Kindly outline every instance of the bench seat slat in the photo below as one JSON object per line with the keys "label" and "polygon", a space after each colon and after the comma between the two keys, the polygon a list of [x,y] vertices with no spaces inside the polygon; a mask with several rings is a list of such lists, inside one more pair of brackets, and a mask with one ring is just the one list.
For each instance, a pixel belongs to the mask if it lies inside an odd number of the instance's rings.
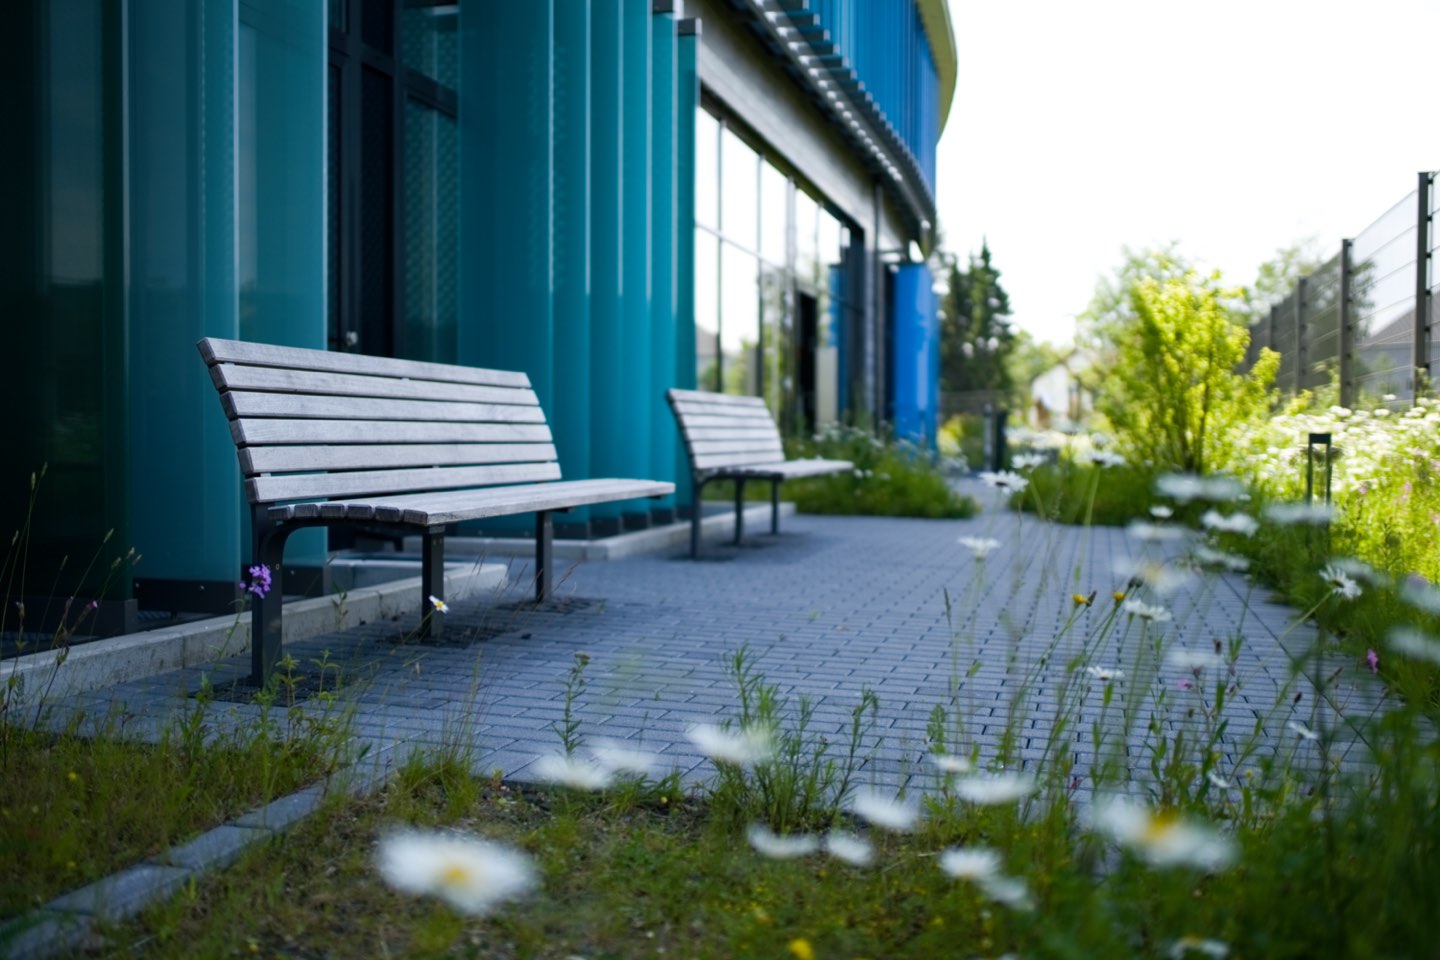
{"label": "bench seat slat", "polygon": [[329,499],[392,494],[404,491],[427,491],[454,488],[550,481],[560,478],[559,464],[547,463],[465,467],[447,467],[259,476],[245,482],[251,502],[264,503],[285,500],[325,498]]}
{"label": "bench seat slat", "polygon": [[771,438],[777,436],[773,426],[755,427],[694,427],[682,430],[682,434],[685,439],[692,442],[711,440],[748,440],[758,438]]}
{"label": "bench seat slat", "polygon": [[210,367],[213,382],[222,390],[404,399],[461,402],[538,405],[538,397],[531,388],[447,383],[405,378],[359,375],[227,364]]}
{"label": "bench seat slat", "polygon": [[242,472],[248,477],[255,474],[304,471],[349,470],[413,467],[417,465],[442,466],[545,462],[557,459],[556,448],[550,443],[516,444],[434,444],[269,446],[244,448],[239,451]]}
{"label": "bench seat slat", "polygon": [[714,477],[738,477],[787,480],[829,474],[854,469],[850,461],[815,459],[719,466],[717,469],[700,471]]}
{"label": "bench seat slat", "polygon": [[676,402],[675,407],[688,416],[697,416],[704,415],[725,417],[737,423],[753,421],[775,428],[775,424],[768,409],[764,406],[742,407],[706,404],[691,402]]}
{"label": "bench seat slat", "polygon": [[237,392],[230,392],[220,396],[227,414],[232,418],[259,417],[317,419],[351,419],[417,421],[471,421],[545,423],[544,410],[536,406],[438,402]]}
{"label": "bench seat slat", "polygon": [[776,439],[749,438],[734,440],[712,440],[696,441],[689,444],[689,449],[696,454],[714,454],[730,452],[740,453],[769,452],[772,459],[779,460],[784,459],[782,444]]}
{"label": "bench seat slat", "polygon": [[260,418],[231,421],[232,438],[238,446],[278,444],[459,443],[548,443],[553,439],[547,424],[378,421],[356,420],[292,420]]}
{"label": "bench seat slat", "polygon": [[[766,422],[756,418],[746,418],[742,419],[726,414],[685,414],[684,424],[686,429],[696,427],[712,427],[725,428],[748,427],[754,424],[757,429]],[[769,421],[769,430],[775,431],[773,421]]]}
{"label": "bench seat slat", "polygon": [[529,388],[531,383],[524,372],[486,369],[420,361],[406,360],[213,338],[206,338],[197,345],[208,366],[228,362],[302,370],[322,370],[449,382]]}
{"label": "bench seat slat", "polygon": [[667,392],[672,403],[696,403],[738,407],[765,407],[763,398],[747,395],[725,394],[703,391],[673,388]]}
{"label": "bench seat slat", "polygon": [[437,526],[490,517],[546,510],[561,510],[589,504],[666,495],[674,491],[674,484],[660,481],[625,479],[591,479],[406,495],[358,500],[333,501],[321,504],[287,504],[270,508],[269,517],[278,521],[325,516],[350,519],[369,519],[420,526]]}

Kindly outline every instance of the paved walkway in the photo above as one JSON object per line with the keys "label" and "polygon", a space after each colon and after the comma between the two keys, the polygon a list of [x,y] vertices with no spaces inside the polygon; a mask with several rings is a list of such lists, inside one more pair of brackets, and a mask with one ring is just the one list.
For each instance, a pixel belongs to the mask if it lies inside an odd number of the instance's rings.
{"label": "paved walkway", "polygon": [[[560,575],[556,602],[538,611],[523,604],[525,569],[517,563],[511,587],[501,595],[456,605],[447,616],[447,647],[397,643],[415,622],[379,622],[288,647],[304,668],[323,658],[355,681],[339,691],[335,710],[352,707],[356,735],[369,742],[372,762],[391,765],[408,748],[462,742],[473,747],[477,768],[523,780],[536,757],[559,750],[567,677],[580,652],[590,657],[574,707],[583,738],[617,740],[661,755],[664,767],[701,780],[713,769],[684,735],[691,726],[737,716],[737,695],[729,664],[737,651],[794,706],[804,696],[814,705],[813,731],[842,746],[862,691],[873,690],[879,704],[859,780],[889,787],[934,783],[926,755],[927,723],[938,705],[967,750],[978,744],[981,763],[995,762],[1007,726],[1017,732],[1012,768],[1070,749],[1082,790],[1095,754],[1092,737],[1098,723],[1116,752],[1128,737],[1126,766],[1139,784],[1149,779],[1151,722],[1168,736],[1183,728],[1203,737],[1221,715],[1231,723],[1218,748],[1225,777],[1267,753],[1300,754],[1315,748],[1286,724],[1334,723],[1331,709],[1316,713],[1313,688],[1293,671],[1292,658],[1310,656],[1314,632],[1236,575],[1197,577],[1169,597],[1144,596],[1173,610],[1173,622],[1153,625],[1117,613],[1113,592],[1126,589],[1128,576],[1116,566],[1141,563],[1160,549],[1113,529],[1063,527],[992,510],[969,522],[795,516],[777,538],[757,533],[746,547],[711,546],[698,564],[674,553],[578,565]],[[132,716],[130,729],[156,728],[201,686],[200,671],[191,670],[98,691],[66,704],[94,715],[119,707]],[[1332,704],[1347,715],[1376,709],[1381,693],[1360,664],[1326,655],[1310,674],[1336,677],[1326,690]],[[1196,676],[1175,660],[1177,648],[1201,659],[1238,645],[1228,702],[1220,715],[1207,710],[1216,666]],[[1101,708],[1102,684],[1084,666],[1125,671],[1135,712]],[[956,540],[963,535],[997,538],[1003,545],[981,564]],[[216,722],[250,722],[254,705],[216,703]],[[213,685],[244,674],[245,664],[237,658],[204,671]],[[1057,714],[1069,715],[1065,735],[1051,747]],[[1093,604],[1078,608],[1072,596],[1093,594]]]}

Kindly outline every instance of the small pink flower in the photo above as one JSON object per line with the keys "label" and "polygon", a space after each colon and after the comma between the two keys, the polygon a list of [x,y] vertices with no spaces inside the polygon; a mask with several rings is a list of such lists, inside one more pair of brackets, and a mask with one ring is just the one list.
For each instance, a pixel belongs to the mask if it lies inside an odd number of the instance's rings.
{"label": "small pink flower", "polygon": [[1378,673],[1379,658],[1377,652],[1372,648],[1367,650],[1365,660],[1372,673]]}
{"label": "small pink flower", "polygon": [[1193,684],[1191,680],[1187,678],[1183,678],[1178,681],[1178,685],[1181,690],[1187,691],[1193,689]]}

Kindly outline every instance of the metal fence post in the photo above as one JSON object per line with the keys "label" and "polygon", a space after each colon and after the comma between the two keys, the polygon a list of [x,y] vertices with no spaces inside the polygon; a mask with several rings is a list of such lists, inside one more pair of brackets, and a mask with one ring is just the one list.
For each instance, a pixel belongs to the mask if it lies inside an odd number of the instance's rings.
{"label": "metal fence post", "polygon": [[[1278,310],[1278,305],[1272,305],[1265,327],[1265,345],[1276,352],[1280,352],[1276,337],[1276,321]],[[1277,368],[1276,387],[1283,391],[1284,387],[1282,381],[1282,371]],[[1283,369],[1283,354],[1281,365]]]}
{"label": "metal fence post", "polygon": [[1354,337],[1352,307],[1352,239],[1343,239],[1340,254],[1340,284],[1338,310],[1338,356],[1339,404],[1343,407],[1350,407],[1355,401],[1355,381]]}
{"label": "metal fence post", "polygon": [[1429,372],[1429,254],[1431,234],[1431,193],[1433,178],[1431,173],[1422,171],[1418,175],[1417,195],[1418,199],[1416,262],[1415,311],[1413,350],[1412,401],[1418,398],[1424,383],[1428,388]]}
{"label": "metal fence post", "polygon": [[1309,363],[1309,355],[1308,340],[1306,336],[1306,296],[1308,277],[1303,276],[1298,279],[1295,295],[1295,324],[1296,354],[1295,377],[1295,394],[1300,393],[1306,386]]}

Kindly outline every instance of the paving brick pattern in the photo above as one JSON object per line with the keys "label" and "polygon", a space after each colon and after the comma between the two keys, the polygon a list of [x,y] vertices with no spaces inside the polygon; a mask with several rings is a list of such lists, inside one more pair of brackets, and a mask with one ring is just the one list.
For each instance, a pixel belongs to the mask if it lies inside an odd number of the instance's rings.
{"label": "paving brick pattern", "polygon": [[[1184,552],[1181,544],[1143,544],[1119,530],[1060,527],[992,510],[968,522],[795,516],[777,538],[759,532],[742,548],[715,545],[699,563],[674,552],[575,566],[559,576],[558,602],[538,610],[512,605],[526,595],[523,570],[506,592],[454,605],[447,617],[445,647],[405,643],[417,618],[369,624],[288,647],[302,665],[322,661],[357,677],[327,707],[312,698],[303,709],[347,711],[375,766],[394,763],[410,749],[462,743],[472,747],[477,768],[523,780],[536,757],[559,750],[567,677],[580,652],[591,658],[574,708],[583,738],[617,740],[661,755],[663,767],[700,782],[714,770],[684,735],[691,726],[735,717],[738,697],[729,665],[737,651],[794,706],[804,696],[814,705],[813,732],[843,742],[863,691],[872,689],[880,704],[865,743],[861,783],[922,788],[935,781],[927,757],[927,722],[937,706],[946,710],[948,732],[989,766],[997,764],[1007,728],[1015,734],[1008,766],[1034,770],[1068,752],[1082,792],[1097,754],[1092,737],[1102,730],[1101,756],[1116,759],[1142,787],[1148,780],[1155,734],[1202,737],[1223,717],[1230,725],[1215,749],[1227,777],[1270,755],[1308,765],[1316,748],[1286,725],[1292,720],[1310,727],[1380,708],[1382,694],[1360,664],[1315,650],[1315,632],[1237,575],[1198,577],[1169,597],[1144,596],[1171,609],[1175,621],[1151,626],[1117,612],[1112,592],[1127,589],[1128,576],[1115,566]],[[166,674],[77,698],[66,705],[94,716],[122,709],[135,736],[152,734],[169,714],[193,706],[202,671]],[[1227,650],[1238,642],[1227,705],[1209,722],[1203,692],[1214,686],[1214,668],[1196,676],[1164,663],[1171,650]],[[262,709],[249,704],[213,703],[211,724],[254,723]],[[1125,671],[1114,705],[1102,709],[1103,683],[1085,672],[1086,665]],[[962,535],[995,537],[1004,545],[981,564],[956,541]],[[203,671],[212,684],[243,676],[247,664],[236,658]],[[1328,680],[1320,705],[1307,678],[1296,674],[1295,663]],[[1062,737],[1053,736],[1058,712],[1069,718]],[[1094,592],[1093,604],[1078,608],[1072,596]],[[1120,702],[1139,704],[1128,718]]]}

